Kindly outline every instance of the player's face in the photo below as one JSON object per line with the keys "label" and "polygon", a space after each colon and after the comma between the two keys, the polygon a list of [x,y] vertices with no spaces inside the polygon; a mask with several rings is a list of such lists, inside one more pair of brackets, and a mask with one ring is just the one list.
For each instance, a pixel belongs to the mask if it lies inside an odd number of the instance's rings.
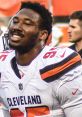
{"label": "player's face", "polygon": [[40,31],[39,26],[41,19],[40,15],[34,11],[30,9],[23,9],[20,11],[13,17],[9,26],[9,43],[10,47],[14,48],[14,49],[22,51],[20,50],[22,50],[26,52],[28,51],[35,46],[39,39],[39,33]]}
{"label": "player's face", "polygon": [[71,19],[69,23],[68,31],[69,41],[71,42],[75,42],[73,43],[77,42],[82,39],[82,22],[77,19]]}

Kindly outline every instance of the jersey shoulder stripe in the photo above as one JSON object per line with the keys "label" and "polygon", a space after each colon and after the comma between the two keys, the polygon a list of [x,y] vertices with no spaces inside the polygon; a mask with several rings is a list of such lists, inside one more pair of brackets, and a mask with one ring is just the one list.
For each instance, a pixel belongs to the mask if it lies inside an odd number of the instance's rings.
{"label": "jersey shoulder stripe", "polygon": [[41,78],[47,82],[51,82],[59,78],[69,71],[73,69],[75,67],[81,64],[81,60],[78,54],[74,52],[72,53],[68,56],[68,57],[61,61],[57,63],[49,65],[41,69],[40,72]]}
{"label": "jersey shoulder stripe", "polygon": [[5,50],[7,51],[0,52],[0,62],[5,62],[10,61],[10,60],[14,55],[14,50]]}

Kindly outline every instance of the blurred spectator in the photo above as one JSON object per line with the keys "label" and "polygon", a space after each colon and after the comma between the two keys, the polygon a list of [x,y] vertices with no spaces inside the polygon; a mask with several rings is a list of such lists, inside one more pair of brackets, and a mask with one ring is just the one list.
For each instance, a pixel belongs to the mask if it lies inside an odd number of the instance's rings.
{"label": "blurred spectator", "polygon": [[82,11],[77,11],[73,12],[70,16],[70,20],[68,29],[69,41],[73,43],[75,43],[71,46],[70,47],[70,48],[76,51],[80,54],[80,55],[82,59]]}

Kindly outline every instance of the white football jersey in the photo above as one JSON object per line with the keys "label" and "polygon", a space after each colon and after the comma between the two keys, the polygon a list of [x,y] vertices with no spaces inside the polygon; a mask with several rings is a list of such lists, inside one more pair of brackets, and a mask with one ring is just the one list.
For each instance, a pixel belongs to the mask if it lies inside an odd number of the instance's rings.
{"label": "white football jersey", "polygon": [[[79,67],[78,67],[81,63],[81,59],[79,55],[71,49],[62,47],[54,48],[53,48],[46,46],[40,53],[30,64],[30,65],[25,66],[21,66],[16,63],[15,54],[16,53],[12,50],[8,50],[1,53],[0,54],[0,76],[1,74],[0,83],[0,102],[3,103],[4,107],[7,112],[8,109],[10,114],[6,115],[6,117],[62,117],[64,116],[62,110],[68,107],[73,106],[79,103],[81,103],[80,99],[82,98],[78,97],[77,92],[80,94],[78,91],[79,90],[77,86],[76,87],[72,85],[73,80],[78,78],[77,77],[81,74]],[[71,91],[72,88],[72,93]]]}

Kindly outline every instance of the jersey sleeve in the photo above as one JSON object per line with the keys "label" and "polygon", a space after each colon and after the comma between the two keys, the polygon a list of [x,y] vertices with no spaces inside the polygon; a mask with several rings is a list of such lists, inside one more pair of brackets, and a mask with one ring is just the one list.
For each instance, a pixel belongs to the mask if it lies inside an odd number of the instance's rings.
{"label": "jersey sleeve", "polygon": [[[77,67],[69,72],[59,79],[55,80],[57,81],[52,82],[52,85],[51,85],[53,89],[54,98],[54,100],[56,95],[57,100],[58,98],[59,104],[60,104],[62,109],[64,110],[66,117],[69,115],[70,115],[69,117],[71,117],[71,116],[71,112],[73,114],[72,116],[75,117],[75,113],[76,111],[76,115],[78,115],[77,117],[79,117],[80,114],[79,113],[81,112],[81,116],[82,115],[82,111],[81,111],[82,107],[82,90],[81,92],[82,86],[82,70],[81,72],[82,67],[81,65]],[[57,105],[57,103],[54,103],[54,105]],[[73,109],[74,111],[72,111]]]}
{"label": "jersey sleeve", "polygon": [[61,117],[65,117],[65,114],[63,109],[60,105],[58,98],[55,92],[53,90],[53,108],[52,115],[54,116]]}
{"label": "jersey sleeve", "polygon": [[0,52],[0,84],[2,79],[2,74],[4,74],[7,68],[8,70],[9,67],[9,63],[10,65],[11,59],[12,59],[14,55],[14,51],[12,50],[5,50],[7,51]]}
{"label": "jersey sleeve", "polygon": [[81,59],[80,55],[71,49],[70,49],[66,47],[64,48],[52,48],[47,52],[45,53],[43,57],[44,61],[44,65],[46,66],[42,66],[44,67],[40,70],[41,78],[47,82],[51,82],[61,77],[68,72],[81,64]]}

